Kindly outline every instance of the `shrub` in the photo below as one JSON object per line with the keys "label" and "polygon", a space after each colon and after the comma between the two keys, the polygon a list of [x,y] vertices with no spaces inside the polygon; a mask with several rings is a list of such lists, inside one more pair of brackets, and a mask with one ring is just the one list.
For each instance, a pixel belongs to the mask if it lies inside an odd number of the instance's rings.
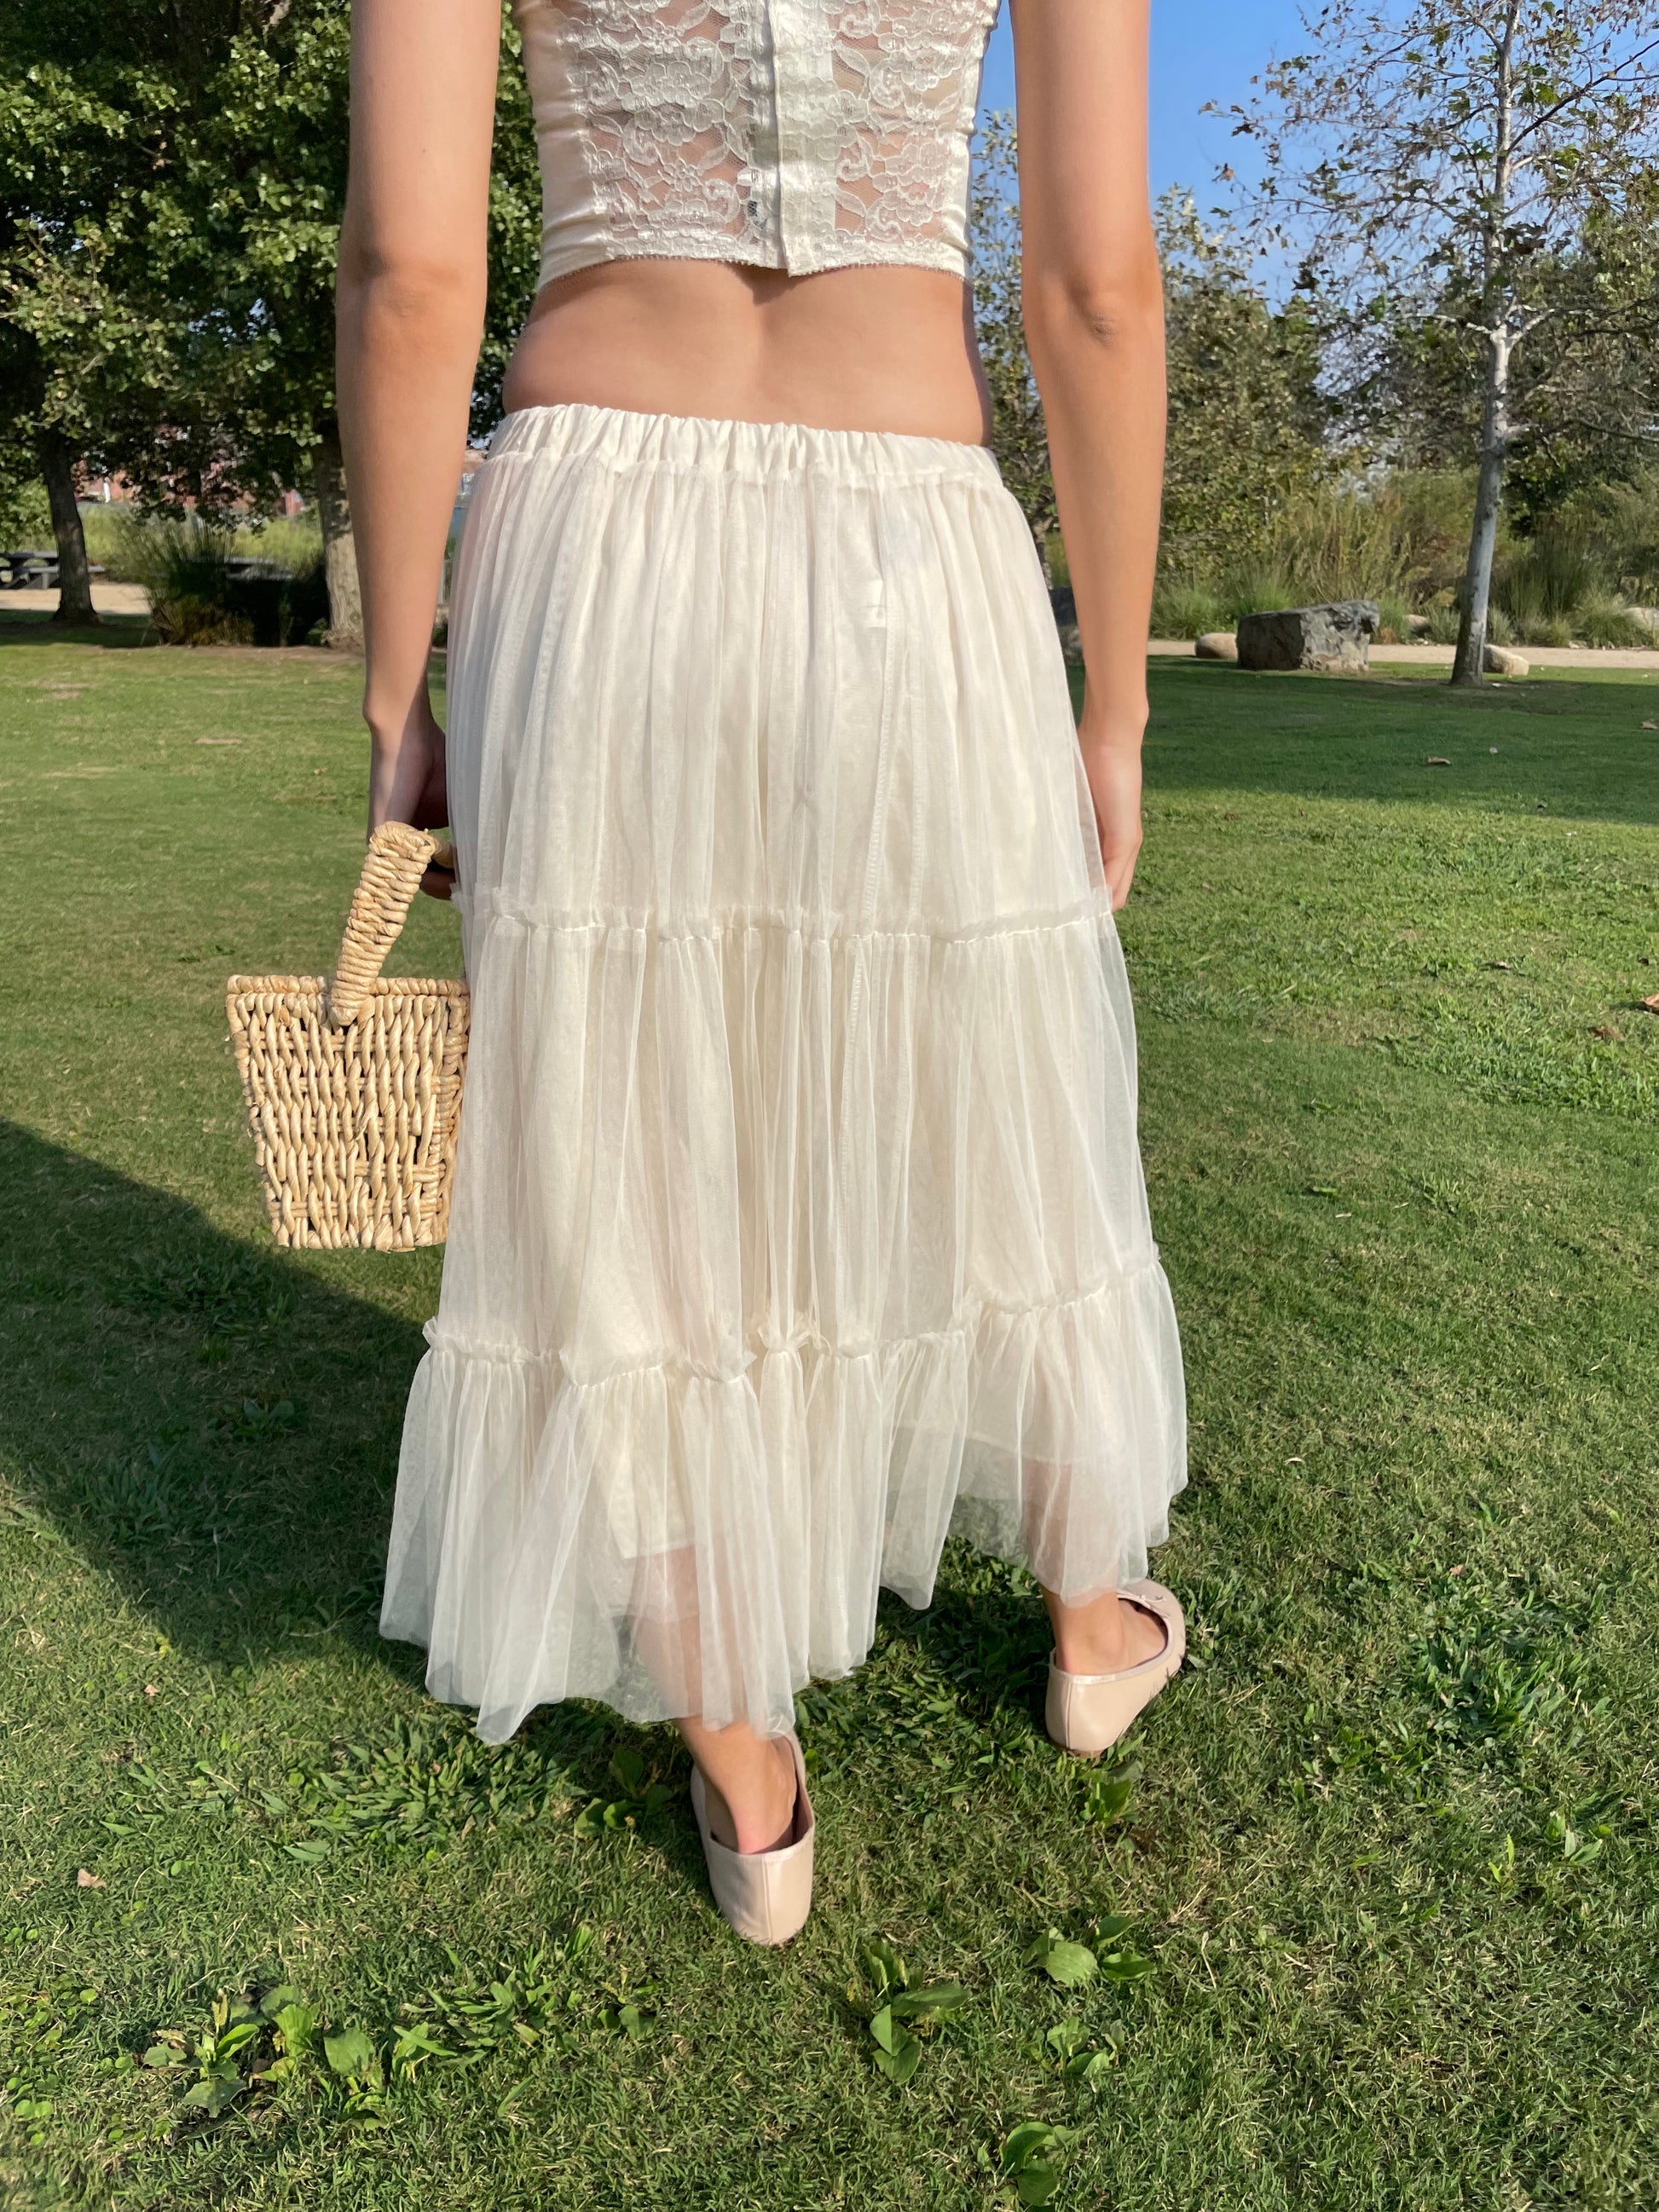
{"label": "shrub", "polygon": [[43,482],[37,478],[25,477],[18,481],[0,480],[0,550],[9,551],[49,548],[54,542],[49,503]]}
{"label": "shrub", "polygon": [[[1489,622],[1489,634],[1495,642],[1508,642],[1511,635],[1516,643],[1552,648],[1569,647],[1575,642],[1575,623],[1565,615],[1534,614],[1510,623],[1500,605],[1493,605]],[[1496,626],[1501,623],[1505,627],[1505,636],[1499,638]]]}
{"label": "shrub", "polygon": [[1243,614],[1291,607],[1308,603],[1308,595],[1301,589],[1297,580],[1287,575],[1266,561],[1239,563],[1219,580],[1218,601],[1224,611],[1225,619],[1218,627],[1232,629]]}
{"label": "shrub", "polygon": [[1170,639],[1193,638],[1231,626],[1225,607],[1212,588],[1196,584],[1160,580],[1155,592],[1152,617],[1152,635]]}
{"label": "shrub", "polygon": [[1656,641],[1654,629],[1612,594],[1593,591],[1586,594],[1575,611],[1571,625],[1578,640],[1589,646],[1626,649],[1652,648]]}
{"label": "shrub", "polygon": [[126,519],[121,532],[122,565],[129,577],[141,585],[150,599],[153,621],[164,642],[175,645],[252,642],[252,623],[247,616],[232,606],[229,562],[234,537],[228,530],[192,521]]}
{"label": "shrub", "polygon": [[122,572],[143,587],[150,599],[153,619],[164,643],[189,646],[229,642],[275,647],[301,641],[328,612],[320,542],[313,539],[307,566],[292,572],[273,562],[264,574],[238,574],[230,565],[238,550],[238,533],[221,526],[193,520],[128,519],[121,525],[118,544]]}
{"label": "shrub", "polygon": [[1595,561],[1583,544],[1553,531],[1529,540],[1499,568],[1494,580],[1494,599],[1512,621],[1523,629],[1570,616],[1586,597],[1604,585]]}
{"label": "shrub", "polygon": [[1378,642],[1397,644],[1411,641],[1413,635],[1411,623],[1411,611],[1405,599],[1398,594],[1386,592],[1378,595],[1379,619]]}

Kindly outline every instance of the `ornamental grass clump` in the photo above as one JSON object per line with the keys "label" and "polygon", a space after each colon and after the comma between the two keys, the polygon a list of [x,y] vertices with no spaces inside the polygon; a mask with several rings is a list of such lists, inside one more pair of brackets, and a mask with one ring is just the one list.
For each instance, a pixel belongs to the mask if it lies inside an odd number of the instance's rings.
{"label": "ornamental grass clump", "polygon": [[248,615],[235,606],[231,566],[234,533],[221,526],[193,520],[168,519],[129,522],[125,530],[124,566],[149,597],[154,624],[165,644],[187,646],[253,642],[253,625]]}

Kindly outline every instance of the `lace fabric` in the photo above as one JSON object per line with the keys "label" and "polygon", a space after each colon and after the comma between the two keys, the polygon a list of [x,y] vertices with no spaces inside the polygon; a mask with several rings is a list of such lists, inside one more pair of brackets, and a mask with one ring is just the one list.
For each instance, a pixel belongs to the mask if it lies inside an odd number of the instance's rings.
{"label": "lace fabric", "polygon": [[544,185],[542,281],[609,258],[633,256],[720,258],[801,273],[857,264],[900,264],[966,274],[969,149],[986,46],[998,0],[514,0],[537,123]]}

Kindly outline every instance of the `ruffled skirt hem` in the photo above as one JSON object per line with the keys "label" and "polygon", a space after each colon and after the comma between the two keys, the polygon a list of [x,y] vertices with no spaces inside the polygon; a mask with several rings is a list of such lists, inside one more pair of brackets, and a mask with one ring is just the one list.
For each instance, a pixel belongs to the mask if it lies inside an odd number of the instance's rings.
{"label": "ruffled skirt hem", "polygon": [[400,1520],[389,1570],[381,1631],[429,1650],[428,1686],[443,1700],[477,1708],[482,1736],[504,1741],[538,1704],[575,1697],[600,1699],[638,1722],[699,1712],[713,1726],[742,1717],[766,1735],[793,1727],[793,1694],[811,1679],[846,1675],[868,1654],[881,1586],[920,1607],[930,1603],[944,1541],[953,1526],[993,1553],[1023,1561],[1066,1603],[1080,1603],[1144,1572],[1185,1479],[1182,1430],[1158,1379],[1177,1352],[1169,1288],[1156,1261],[1079,1297],[1021,1309],[979,1308],[938,1330],[858,1348],[806,1338],[755,1345],[735,1371],[718,1373],[674,1358],[573,1382],[557,1352],[470,1341],[431,1327],[406,1423],[399,1494],[422,1504]]}

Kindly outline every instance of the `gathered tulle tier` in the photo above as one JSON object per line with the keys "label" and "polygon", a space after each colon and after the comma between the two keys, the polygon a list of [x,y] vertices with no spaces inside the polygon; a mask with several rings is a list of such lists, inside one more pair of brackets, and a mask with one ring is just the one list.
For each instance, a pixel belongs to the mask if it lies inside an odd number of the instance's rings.
{"label": "gathered tulle tier", "polygon": [[428,1647],[428,1685],[502,1738],[540,1701],[588,1695],[641,1720],[693,1713],[778,1732],[810,1675],[845,1674],[868,1650],[881,1585],[925,1605],[952,1526],[1077,1601],[1143,1572],[1185,1473],[1180,1346],[1148,1216],[1136,1140],[1133,1022],[1052,619],[1030,537],[985,451],[931,440],[556,407],[509,417],[479,476],[457,567],[452,635],[450,775],[471,1008],[471,1044],[442,1292],[406,1420],[382,1627]]}
{"label": "gathered tulle tier", "polygon": [[1146,1570],[1147,1547],[1167,1534],[1168,1406],[1149,1384],[1148,1347],[1176,1357],[1173,1318],[1161,1272],[1151,1266],[1079,1297],[1017,1310],[983,1308],[938,1331],[850,1350],[812,1337],[750,1346],[731,1373],[676,1359],[575,1381],[560,1357],[434,1336],[409,1411],[412,1444],[442,1474],[402,1530],[397,1581],[410,1605],[385,1626],[433,1650],[429,1686],[441,1698],[478,1707],[481,1734],[504,1741],[535,1704],[574,1695],[599,1698],[640,1720],[674,1709],[746,1717],[769,1733],[793,1724],[789,1693],[811,1678],[845,1675],[868,1652],[882,1585],[924,1607],[952,1518],[987,1549],[1030,1561],[1045,1583],[1079,1600]]}

